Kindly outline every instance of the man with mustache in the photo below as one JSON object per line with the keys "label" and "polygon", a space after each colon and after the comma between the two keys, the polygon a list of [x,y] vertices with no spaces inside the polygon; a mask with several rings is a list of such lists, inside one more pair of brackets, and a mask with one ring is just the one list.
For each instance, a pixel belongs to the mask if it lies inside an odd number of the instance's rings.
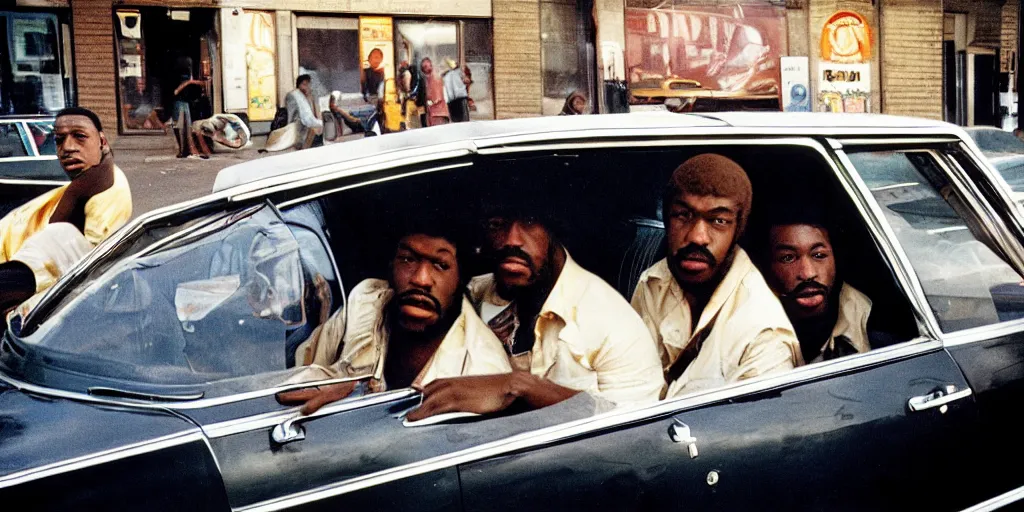
{"label": "man with mustache", "polygon": [[[395,245],[388,280],[368,279],[358,284],[350,295],[346,308],[338,311],[311,335],[296,351],[296,363],[310,365],[290,381],[298,382],[322,379],[366,376],[372,377],[371,389],[382,390],[424,386],[439,378],[507,373],[511,368],[501,344],[475,312],[465,296],[463,275],[467,250],[457,240],[457,235],[443,227],[422,222],[422,226],[409,227]],[[325,404],[348,396],[355,387],[354,381],[334,385],[279,394],[278,399],[283,403],[304,403],[303,414],[312,413]]]}
{"label": "man with mustache", "polygon": [[801,347],[803,361],[814,363],[870,350],[868,323],[872,302],[867,296],[837,277],[836,262],[829,230],[823,221],[815,218],[812,212],[787,212],[773,220],[768,233],[768,279],[781,301],[795,328]]}
{"label": "man with mustache", "polygon": [[[9,213],[0,220],[0,260],[8,285],[0,309],[19,303],[51,286],[62,273],[55,269],[66,269],[85,253],[80,250],[70,253],[64,249],[72,247],[92,247],[108,237],[132,216],[132,202],[130,188],[124,173],[114,164],[113,157],[98,116],[87,108],[71,107],[59,111],[55,119],[54,132],[59,162],[70,179],[70,183],[41,195]],[[54,233],[38,240],[29,251],[19,252],[28,240],[44,230]],[[67,224],[75,229],[68,231],[67,226],[49,227],[56,224]],[[46,255],[54,256],[60,263],[50,262]],[[77,237],[83,237],[87,244],[81,244]],[[15,257],[20,252],[21,260]]]}
{"label": "man with mustache", "polygon": [[668,255],[641,275],[631,302],[656,340],[668,387],[666,396],[671,397],[795,367],[800,362],[799,346],[792,327],[780,303],[738,242],[747,224],[752,202],[752,187],[744,170],[732,160],[718,154],[701,154],[686,161],[673,172],[664,191],[663,204]]}
{"label": "man with mustache", "polygon": [[495,272],[474,278],[469,286],[471,300],[504,344],[512,363],[513,373],[492,376],[440,379],[425,387],[423,406],[409,414],[409,419],[420,419],[436,414],[455,411],[486,413],[504,410],[513,405],[535,409],[555,404],[584,391],[618,405],[657,401],[664,384],[655,347],[643,324],[624,299],[609,285],[577,264],[562,245],[553,228],[555,216],[547,214],[541,198],[521,199],[523,204],[502,206],[487,218],[485,248],[489,250]]}

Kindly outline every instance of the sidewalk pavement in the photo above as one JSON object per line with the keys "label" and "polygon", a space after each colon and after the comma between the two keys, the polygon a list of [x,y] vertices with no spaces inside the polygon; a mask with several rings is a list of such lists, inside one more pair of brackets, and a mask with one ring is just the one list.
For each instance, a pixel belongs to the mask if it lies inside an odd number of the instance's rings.
{"label": "sidewalk pavement", "polygon": [[114,142],[114,154],[117,165],[123,170],[129,181],[133,196],[133,216],[138,216],[151,210],[203,196],[211,192],[217,173],[224,168],[246,161],[267,156],[258,152],[265,144],[266,136],[254,136],[252,147],[233,152],[214,153],[208,160],[176,158],[176,148],[172,145],[168,148],[166,141],[155,139],[141,143],[134,141],[125,141],[123,136]]}

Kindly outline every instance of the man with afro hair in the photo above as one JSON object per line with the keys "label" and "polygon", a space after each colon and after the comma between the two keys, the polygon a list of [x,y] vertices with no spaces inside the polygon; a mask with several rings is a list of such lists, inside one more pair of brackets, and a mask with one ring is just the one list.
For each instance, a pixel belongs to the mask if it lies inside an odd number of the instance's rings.
{"label": "man with afro hair", "polygon": [[745,171],[735,161],[720,155],[707,153],[691,157],[673,172],[664,192],[663,202],[667,247],[667,256],[642,274],[632,299],[632,305],[643,319],[658,347],[667,383],[666,397],[670,397],[793,368],[800,362],[800,348],[792,326],[782,306],[738,242],[747,224],[752,202],[752,187]]}

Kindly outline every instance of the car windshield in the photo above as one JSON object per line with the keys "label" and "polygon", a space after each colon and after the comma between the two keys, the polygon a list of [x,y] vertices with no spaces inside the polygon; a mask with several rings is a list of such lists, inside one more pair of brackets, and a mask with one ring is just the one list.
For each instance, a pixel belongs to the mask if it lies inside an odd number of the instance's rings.
{"label": "car windshield", "polygon": [[143,385],[202,384],[286,369],[284,348],[290,337],[308,334],[310,277],[304,269],[298,240],[290,227],[270,205],[237,214],[228,221],[198,228],[145,254],[117,261],[96,279],[82,284],[78,293],[44,321],[35,332],[20,338],[20,317],[10,320],[11,339],[31,361],[61,370]]}

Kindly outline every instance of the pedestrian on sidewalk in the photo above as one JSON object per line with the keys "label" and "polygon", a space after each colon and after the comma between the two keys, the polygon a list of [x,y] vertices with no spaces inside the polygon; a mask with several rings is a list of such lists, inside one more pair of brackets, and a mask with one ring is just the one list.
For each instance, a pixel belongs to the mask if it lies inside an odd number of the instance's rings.
{"label": "pedestrian on sidewalk", "polygon": [[446,98],[451,121],[452,123],[469,121],[469,106],[468,79],[463,71],[452,58],[447,58],[446,60],[449,70],[444,73],[443,78]]}
{"label": "pedestrian on sidewalk", "polygon": [[319,110],[316,106],[311,93],[311,75],[305,74],[299,76],[296,81],[296,88],[287,94],[286,103],[289,123],[298,123],[298,141],[301,149],[323,145],[322,133],[323,129],[323,123]]}
{"label": "pedestrian on sidewalk", "polygon": [[587,113],[587,98],[578,90],[574,90],[567,98],[563,107],[559,115],[583,115]]}
{"label": "pedestrian on sidewalk", "polygon": [[174,102],[172,116],[174,123],[174,134],[179,147],[178,158],[199,157],[199,151],[196,146],[191,130],[192,120],[192,109],[197,100],[204,95],[204,82],[194,79],[192,75],[190,60],[184,59],[179,65],[180,84],[174,89]]}
{"label": "pedestrian on sidewalk", "polygon": [[431,59],[426,57],[421,60],[420,68],[424,79],[426,116],[427,126],[434,126],[450,123],[450,115],[444,92],[444,84],[441,78],[434,73]]}

